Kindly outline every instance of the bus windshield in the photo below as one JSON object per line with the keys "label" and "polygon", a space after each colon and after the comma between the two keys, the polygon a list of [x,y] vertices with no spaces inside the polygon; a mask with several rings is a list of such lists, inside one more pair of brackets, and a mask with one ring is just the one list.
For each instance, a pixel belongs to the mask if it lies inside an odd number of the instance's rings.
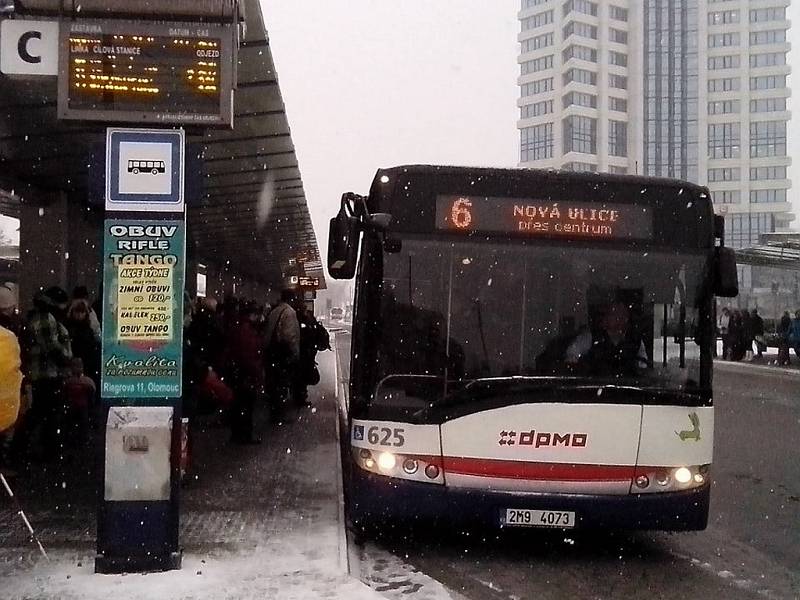
{"label": "bus windshield", "polygon": [[703,282],[707,279],[708,257],[698,254],[558,245],[535,245],[405,238],[399,252],[384,254],[375,404],[395,397],[403,379],[428,380],[436,391],[424,394],[427,401],[461,388],[473,381],[509,378],[567,377],[590,383],[690,392],[702,388],[701,365],[700,338],[700,318],[707,305]]}

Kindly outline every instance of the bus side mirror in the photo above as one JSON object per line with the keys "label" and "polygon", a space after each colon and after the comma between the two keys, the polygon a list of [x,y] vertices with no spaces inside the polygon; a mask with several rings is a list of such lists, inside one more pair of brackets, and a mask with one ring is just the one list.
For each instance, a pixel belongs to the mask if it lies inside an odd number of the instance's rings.
{"label": "bus side mirror", "polygon": [[359,244],[360,228],[360,221],[355,217],[349,216],[343,208],[330,222],[328,252],[328,270],[333,279],[353,279],[356,270]]}
{"label": "bus side mirror", "polygon": [[737,296],[739,291],[738,286],[738,273],[735,252],[733,249],[725,247],[715,247],[715,253],[714,294],[718,297],[725,297],[732,298]]}

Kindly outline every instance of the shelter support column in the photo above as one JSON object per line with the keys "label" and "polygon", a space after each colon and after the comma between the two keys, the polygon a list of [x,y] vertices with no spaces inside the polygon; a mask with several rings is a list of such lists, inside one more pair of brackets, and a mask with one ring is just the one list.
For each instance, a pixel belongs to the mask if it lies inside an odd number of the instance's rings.
{"label": "shelter support column", "polygon": [[100,292],[102,285],[102,265],[101,261],[103,240],[103,218],[101,210],[78,202],[73,201],[68,204],[68,245],[69,259],[67,263],[67,284],[71,287],[82,285],[87,287],[89,294],[93,298]]}
{"label": "shelter support column", "polygon": [[69,254],[68,201],[65,193],[34,192],[26,195],[20,209],[20,302],[23,309],[30,308],[33,297],[38,290],[54,285],[58,285],[66,288],[68,284],[67,278],[68,274],[67,265]]}

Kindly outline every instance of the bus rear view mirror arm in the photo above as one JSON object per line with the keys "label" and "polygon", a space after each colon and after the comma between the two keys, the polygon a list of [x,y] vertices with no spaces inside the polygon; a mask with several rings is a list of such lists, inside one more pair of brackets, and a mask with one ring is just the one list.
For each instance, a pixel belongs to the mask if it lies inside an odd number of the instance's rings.
{"label": "bus rear view mirror arm", "polygon": [[391,224],[393,218],[391,214],[385,213],[376,213],[368,216],[367,225],[370,227],[379,231],[386,231]]}
{"label": "bus rear view mirror arm", "polygon": [[343,194],[339,212],[330,222],[328,256],[328,270],[333,279],[353,279],[356,270],[361,232],[365,230],[373,230],[385,233],[391,225],[392,217],[389,213],[381,213],[369,214],[365,197],[350,192]]}

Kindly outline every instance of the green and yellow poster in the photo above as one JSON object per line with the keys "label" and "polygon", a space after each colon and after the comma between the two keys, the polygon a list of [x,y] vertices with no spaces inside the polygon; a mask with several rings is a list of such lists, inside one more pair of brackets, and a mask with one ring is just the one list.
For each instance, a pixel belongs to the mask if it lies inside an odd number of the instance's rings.
{"label": "green and yellow poster", "polygon": [[104,297],[101,396],[108,399],[154,399],[179,398],[182,392],[183,298],[185,263],[185,223],[180,220],[106,220],[105,225],[104,248]]}

